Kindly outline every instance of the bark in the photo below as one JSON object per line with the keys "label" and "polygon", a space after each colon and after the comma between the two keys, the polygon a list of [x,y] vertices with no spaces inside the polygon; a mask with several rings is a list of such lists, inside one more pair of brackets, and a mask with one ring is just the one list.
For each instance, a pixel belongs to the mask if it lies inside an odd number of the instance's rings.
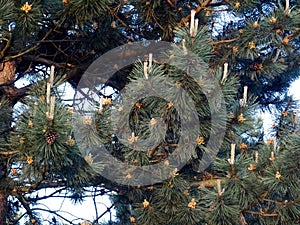
{"label": "bark", "polygon": [[[17,94],[13,92],[14,88],[13,81],[14,83],[16,69],[14,61],[6,61],[1,63],[0,64],[0,100],[4,96],[9,99],[11,94]],[[10,110],[0,112],[1,117],[0,120],[0,137],[2,142],[6,142],[7,135],[10,130],[11,126],[12,111]],[[5,225],[8,212],[7,203],[7,196],[4,190],[0,190],[0,225]],[[7,170],[5,157],[1,157],[0,162],[0,180],[5,179],[7,174]]]}
{"label": "bark", "polygon": [[7,61],[2,63],[1,62],[0,69],[0,85],[10,82],[14,81],[15,79],[15,70],[16,72],[15,62],[13,61]]}
{"label": "bark", "polygon": [[4,193],[0,193],[0,225],[4,225],[6,224],[7,210],[7,199],[5,194]]}

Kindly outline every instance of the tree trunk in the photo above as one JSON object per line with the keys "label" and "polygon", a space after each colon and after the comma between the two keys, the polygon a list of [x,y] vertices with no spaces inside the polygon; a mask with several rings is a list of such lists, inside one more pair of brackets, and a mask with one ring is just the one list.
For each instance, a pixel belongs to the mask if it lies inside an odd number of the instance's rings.
{"label": "tree trunk", "polygon": [[15,73],[16,69],[15,64],[13,61],[5,61],[7,62],[2,62],[0,65],[0,85],[12,82],[15,80]]}
{"label": "tree trunk", "polygon": [[0,193],[0,225],[4,225],[6,224],[7,210],[7,202],[6,195],[4,193]]}
{"label": "tree trunk", "polygon": [[[16,69],[14,61],[6,61],[1,63],[0,64],[0,87],[4,86],[6,88],[14,87],[15,73]],[[3,144],[7,143],[7,137],[11,127],[12,113],[12,108],[1,109],[0,116],[0,143]],[[5,225],[8,213],[7,196],[4,190],[0,190],[0,225]],[[5,156],[0,158],[0,181],[2,185],[7,175],[7,168]],[[0,98],[0,102],[3,98],[7,100],[9,96],[5,96],[6,92],[1,89]]]}

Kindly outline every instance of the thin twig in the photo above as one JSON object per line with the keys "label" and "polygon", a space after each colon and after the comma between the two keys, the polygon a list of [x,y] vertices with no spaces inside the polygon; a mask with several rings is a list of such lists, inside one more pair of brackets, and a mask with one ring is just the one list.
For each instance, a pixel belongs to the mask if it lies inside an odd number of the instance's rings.
{"label": "thin twig", "polygon": [[276,217],[280,214],[276,213],[271,213],[257,212],[248,210],[243,212],[246,212],[244,213],[258,215],[264,217]]}

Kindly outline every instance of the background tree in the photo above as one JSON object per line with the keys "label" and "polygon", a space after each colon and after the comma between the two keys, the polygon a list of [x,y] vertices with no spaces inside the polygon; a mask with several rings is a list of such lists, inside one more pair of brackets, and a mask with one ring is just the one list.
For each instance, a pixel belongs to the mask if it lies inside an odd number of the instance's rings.
{"label": "background tree", "polygon": [[[0,58],[1,62],[0,73],[1,118],[0,125],[0,216],[2,224],[17,224],[21,218],[19,209],[24,209],[28,223],[37,224],[42,223],[43,219],[34,205],[43,199],[52,196],[38,197],[36,191],[55,187],[59,193],[64,191],[75,201],[83,199],[92,189],[94,196],[113,192],[112,200],[117,211],[118,224],[298,224],[300,216],[299,189],[299,176],[298,115],[295,111],[295,102],[286,94],[288,86],[299,76],[299,1],[192,1],[155,0],[151,1],[96,1],[73,0],[59,1],[28,1],[0,0]],[[114,109],[122,107],[124,102],[119,94],[126,84],[135,84],[128,98],[143,90],[139,82],[145,79],[143,63],[139,62],[118,71],[108,80],[102,80],[101,90],[111,87],[114,91],[107,96],[103,90],[98,93],[105,99],[92,116],[78,122],[85,141],[75,140],[72,119],[76,102],[62,102],[59,86],[69,82],[76,89],[84,72],[97,58],[115,47],[138,40],[150,40],[176,42],[177,46],[166,53],[171,57],[169,65],[154,61],[150,73],[156,86],[162,81],[167,81],[182,87],[192,98],[196,106],[197,117],[203,126],[194,133],[196,140],[181,131],[181,122],[175,107],[168,101],[157,98],[146,98],[125,107],[131,107],[131,117],[122,119],[130,122],[133,139],[121,139],[110,122],[110,114]],[[196,144],[195,154],[185,166],[163,182],[144,187],[123,185],[106,179],[96,172],[109,170],[105,164],[97,164],[94,155],[80,151],[102,142],[114,157],[134,165],[151,165],[161,161],[169,171],[168,157],[178,146],[182,138],[186,143]],[[190,51],[209,65],[208,71],[219,83],[225,99],[224,105],[228,112],[226,124],[213,124],[211,120],[220,108],[212,106],[202,92],[204,87],[213,93],[215,86],[208,86],[210,80],[193,80],[186,71],[198,71],[203,68],[191,64],[183,71],[177,69],[175,65],[186,65],[186,51]],[[205,171],[197,169],[204,152],[210,150],[207,145],[210,135],[222,127],[226,127],[226,134],[216,161]],[[252,116],[260,110],[271,109],[277,119],[270,135],[273,139],[265,143],[261,126],[262,119]],[[154,117],[161,117],[167,126],[164,140],[154,149],[139,148],[137,144],[152,134],[162,132]],[[195,10],[195,17],[198,22],[198,31],[190,33],[191,21],[191,10]],[[126,171],[123,178],[130,183],[136,178]],[[58,224],[59,213],[53,212],[52,224]],[[76,223],[65,218],[65,223]],[[175,102],[183,100],[173,96]],[[160,140],[160,136],[150,137]],[[100,216],[93,223],[98,223]]]}

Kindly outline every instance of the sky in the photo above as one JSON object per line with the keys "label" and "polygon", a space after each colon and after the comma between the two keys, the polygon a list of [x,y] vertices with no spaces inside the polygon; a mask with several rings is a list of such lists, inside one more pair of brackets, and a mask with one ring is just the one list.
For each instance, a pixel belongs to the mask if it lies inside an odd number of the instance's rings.
{"label": "sky", "polygon": [[295,100],[300,100],[300,79],[296,80],[291,86],[289,92],[291,94],[294,96]]}
{"label": "sky", "polygon": [[[89,221],[93,221],[96,217],[95,206],[92,197],[88,197],[81,203],[74,204],[73,202],[68,199],[60,198],[52,198],[45,200],[41,201],[42,204],[38,207],[48,208],[54,211],[58,211],[60,215],[64,216],[70,220],[74,220],[73,223],[81,223],[85,220]],[[98,216],[105,212],[106,212],[107,208],[111,206],[111,203],[108,196],[98,196],[96,199],[97,210],[98,212]],[[115,213],[113,210],[111,213],[107,213],[98,221],[100,222],[109,221],[110,219],[115,220]],[[52,220],[53,215],[49,215],[42,212],[44,219]],[[47,192],[52,192],[52,189]],[[47,224],[49,223],[44,223]]]}

